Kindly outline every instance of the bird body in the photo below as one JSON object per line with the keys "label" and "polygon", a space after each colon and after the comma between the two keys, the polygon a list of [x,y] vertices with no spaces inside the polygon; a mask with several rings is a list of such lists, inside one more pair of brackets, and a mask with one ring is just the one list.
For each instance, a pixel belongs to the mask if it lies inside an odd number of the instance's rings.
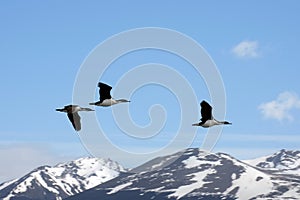
{"label": "bird body", "polygon": [[110,92],[112,88],[112,87],[106,84],[99,82],[98,84],[99,90],[100,100],[96,102],[90,103],[89,104],[89,105],[93,105],[106,107],[114,105],[120,103],[131,102],[125,99],[121,99],[117,100],[111,97]]}
{"label": "bird body", "polygon": [[74,128],[76,131],[80,131],[81,130],[81,126],[80,119],[81,119],[78,113],[80,111],[95,111],[92,109],[88,108],[84,108],[77,105],[66,105],[68,106],[64,106],[64,108],[58,109],[56,109],[56,111],[63,112],[67,113],[67,115]]}
{"label": "bird body", "polygon": [[202,119],[201,117],[201,122],[193,124],[191,125],[196,126],[201,126],[205,128],[211,127],[217,125],[229,125],[232,123],[225,121],[219,121],[213,118],[212,112],[212,108],[206,101],[202,101],[200,104],[201,108],[201,113]]}
{"label": "bird body", "polygon": [[203,123],[201,122],[197,124],[193,124],[193,126],[201,126],[205,128],[211,127],[216,125],[231,124],[231,123],[224,121],[218,121],[215,119],[210,119],[212,120],[207,120]]}

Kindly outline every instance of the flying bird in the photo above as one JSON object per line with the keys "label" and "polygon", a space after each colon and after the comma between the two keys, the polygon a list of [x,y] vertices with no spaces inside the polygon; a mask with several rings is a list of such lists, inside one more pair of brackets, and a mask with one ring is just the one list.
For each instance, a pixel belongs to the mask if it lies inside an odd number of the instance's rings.
{"label": "flying bird", "polygon": [[90,105],[103,106],[105,107],[120,103],[131,102],[125,99],[123,99],[115,100],[115,99],[111,97],[110,90],[111,92],[112,87],[106,84],[99,82],[98,85],[99,89],[100,101],[95,102],[91,103],[88,104]]}
{"label": "flying bird", "polygon": [[80,119],[81,119],[78,113],[80,111],[94,111],[93,109],[87,108],[83,108],[77,105],[66,105],[68,106],[64,106],[64,108],[58,109],[56,109],[56,111],[63,112],[67,113],[67,115],[73,126],[76,131],[80,131],[81,130],[81,126]]}
{"label": "flying bird", "polygon": [[215,125],[223,125],[223,124],[227,125],[231,125],[232,123],[225,121],[219,121],[213,118],[212,112],[212,108],[206,101],[202,101],[200,104],[201,108],[201,122],[193,124],[191,125],[196,126],[201,126],[205,128],[211,127]]}

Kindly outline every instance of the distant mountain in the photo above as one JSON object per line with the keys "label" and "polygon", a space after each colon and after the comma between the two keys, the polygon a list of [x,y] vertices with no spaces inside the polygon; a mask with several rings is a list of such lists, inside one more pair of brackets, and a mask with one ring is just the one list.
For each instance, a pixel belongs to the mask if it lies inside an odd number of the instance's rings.
{"label": "distant mountain", "polygon": [[282,149],[278,152],[271,155],[251,160],[244,161],[254,166],[265,169],[274,170],[278,172],[279,173],[286,173],[300,175],[300,151],[294,151]]}
{"label": "distant mountain", "polygon": [[[122,173],[117,177],[113,179],[81,193],[67,198],[67,200],[81,200],[85,199],[89,200],[104,199],[108,200],[145,199],[182,199],[229,200],[237,199],[242,200],[248,200],[261,199],[259,200],[272,199],[278,200],[285,199],[300,199],[300,176],[295,174],[282,174],[274,173],[274,170],[266,169],[260,167],[252,166],[223,153],[210,153],[191,148],[169,156],[161,157],[154,159],[126,173]],[[294,163],[299,162],[299,158],[295,158],[295,162],[289,162],[281,160],[285,165],[288,170],[290,163],[293,170]]]}
{"label": "distant mountain", "polygon": [[211,153],[202,151],[199,149],[190,148],[171,155],[156,158],[144,164],[129,171],[124,170],[124,168],[117,163],[108,159],[88,158],[84,158],[54,166],[55,167],[45,166],[39,167],[23,177],[18,179],[0,184],[0,200],[57,200],[61,199],[74,200],[94,200],[98,199],[113,200],[139,199],[143,200],[148,199],[175,199],[232,200],[265,200],[300,199],[300,177],[299,173],[300,151],[292,151],[282,150],[272,155],[253,160],[243,161],[238,160],[227,154],[221,153]]}
{"label": "distant mountain", "polygon": [[0,199],[7,200],[56,200],[63,199],[69,196],[79,193],[109,180],[119,175],[120,173],[125,171],[124,168],[117,163],[108,159],[88,158],[82,158],[77,160],[57,165],[53,167],[47,166],[39,167],[23,177],[12,181],[6,182],[0,185]]}

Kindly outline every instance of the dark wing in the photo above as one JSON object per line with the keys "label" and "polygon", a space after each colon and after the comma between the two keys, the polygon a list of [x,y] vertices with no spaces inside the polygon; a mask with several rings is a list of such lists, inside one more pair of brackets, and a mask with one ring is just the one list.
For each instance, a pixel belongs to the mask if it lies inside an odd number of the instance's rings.
{"label": "dark wing", "polygon": [[212,108],[206,101],[202,101],[200,104],[201,108],[201,121],[205,122],[207,120],[212,119]]}
{"label": "dark wing", "polygon": [[80,117],[78,113],[76,112],[74,113],[69,113],[67,114],[69,119],[71,122],[73,126],[76,131],[80,131],[81,129]]}
{"label": "dark wing", "polygon": [[106,99],[111,99],[110,90],[111,92],[112,87],[106,84],[99,82],[98,85],[99,89],[100,88],[99,92],[100,98],[100,102],[104,102],[102,101]]}

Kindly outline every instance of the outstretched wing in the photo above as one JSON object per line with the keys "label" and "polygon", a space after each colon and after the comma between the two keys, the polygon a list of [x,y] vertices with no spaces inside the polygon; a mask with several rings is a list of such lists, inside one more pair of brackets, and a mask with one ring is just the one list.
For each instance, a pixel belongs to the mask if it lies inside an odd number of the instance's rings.
{"label": "outstretched wing", "polygon": [[67,114],[69,119],[71,122],[73,126],[76,131],[80,131],[81,129],[80,117],[78,113],[76,112],[74,113],[69,113]]}
{"label": "outstretched wing", "polygon": [[100,102],[104,102],[102,101],[106,99],[111,99],[110,90],[111,92],[112,87],[106,84],[99,82],[98,85],[99,88]]}
{"label": "outstretched wing", "polygon": [[202,101],[200,104],[201,108],[201,121],[206,122],[204,121],[208,120],[212,119],[212,108],[206,101]]}

